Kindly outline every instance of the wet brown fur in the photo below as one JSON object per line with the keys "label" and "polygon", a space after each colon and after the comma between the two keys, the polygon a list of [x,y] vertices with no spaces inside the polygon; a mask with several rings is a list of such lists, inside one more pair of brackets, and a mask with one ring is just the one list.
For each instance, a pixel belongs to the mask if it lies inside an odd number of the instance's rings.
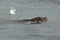
{"label": "wet brown fur", "polygon": [[27,22],[31,21],[33,23],[40,23],[47,22],[48,21],[47,17],[37,17],[30,19],[25,19],[21,21]]}

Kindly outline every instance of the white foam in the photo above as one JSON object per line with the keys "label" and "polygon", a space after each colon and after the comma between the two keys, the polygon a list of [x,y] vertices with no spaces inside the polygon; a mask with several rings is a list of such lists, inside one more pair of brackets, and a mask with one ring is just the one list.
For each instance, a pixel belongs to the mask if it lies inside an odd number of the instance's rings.
{"label": "white foam", "polygon": [[17,10],[12,7],[10,7],[10,13],[11,15],[15,15],[16,14],[15,11]]}

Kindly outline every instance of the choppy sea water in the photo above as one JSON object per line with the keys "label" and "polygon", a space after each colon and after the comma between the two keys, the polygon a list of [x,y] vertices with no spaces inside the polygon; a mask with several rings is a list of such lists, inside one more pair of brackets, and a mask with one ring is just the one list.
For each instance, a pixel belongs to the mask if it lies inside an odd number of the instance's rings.
{"label": "choppy sea water", "polygon": [[[0,0],[0,40],[60,40],[60,4],[59,0],[55,1],[57,0]],[[16,20],[21,19],[19,20],[23,19],[27,19],[32,18],[37,16],[46,16],[48,18],[48,22],[41,24],[33,24],[21,23],[17,23],[11,20]],[[15,8],[16,10],[16,15],[13,16],[9,15],[9,11],[11,6]]]}

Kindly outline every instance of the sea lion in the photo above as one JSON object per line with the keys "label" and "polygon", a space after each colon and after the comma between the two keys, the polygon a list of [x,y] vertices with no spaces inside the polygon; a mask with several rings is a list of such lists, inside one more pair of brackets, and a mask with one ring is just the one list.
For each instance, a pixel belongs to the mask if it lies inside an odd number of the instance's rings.
{"label": "sea lion", "polygon": [[20,21],[22,22],[26,22],[37,23],[41,23],[39,24],[44,23],[48,21],[48,18],[46,17],[35,17],[31,19],[25,19]]}

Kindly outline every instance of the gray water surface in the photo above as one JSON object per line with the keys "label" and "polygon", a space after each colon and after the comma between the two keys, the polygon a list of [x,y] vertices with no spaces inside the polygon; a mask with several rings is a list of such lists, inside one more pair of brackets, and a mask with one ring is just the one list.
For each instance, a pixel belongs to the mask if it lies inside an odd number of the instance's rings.
{"label": "gray water surface", "polygon": [[[60,40],[60,1],[58,0],[0,0],[0,40]],[[46,16],[48,18],[48,22],[41,24],[33,24],[21,23],[17,23],[13,21],[10,20],[18,20],[19,18],[19,20],[23,19],[27,19],[35,17],[37,17],[38,16]],[[16,10],[16,15],[13,16],[9,15],[9,11],[11,6],[15,8]]]}

